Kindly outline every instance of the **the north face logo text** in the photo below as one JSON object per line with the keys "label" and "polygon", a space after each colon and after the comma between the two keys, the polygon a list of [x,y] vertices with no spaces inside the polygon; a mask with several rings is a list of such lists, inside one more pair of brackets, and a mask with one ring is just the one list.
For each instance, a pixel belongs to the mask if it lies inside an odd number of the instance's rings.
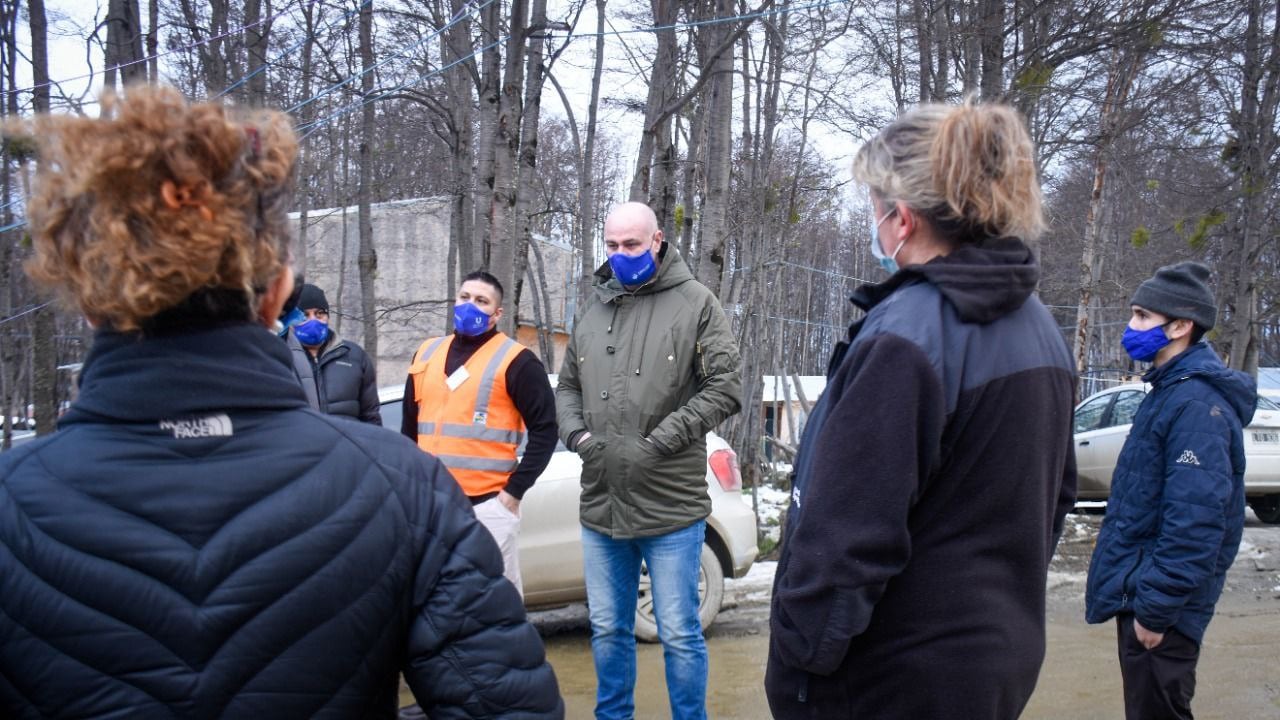
{"label": "the north face logo text", "polygon": [[162,420],[159,425],[160,429],[171,431],[176,439],[183,439],[217,437],[229,437],[233,435],[233,430],[230,418],[224,414],[199,418],[172,420]]}
{"label": "the north face logo text", "polygon": [[1179,464],[1198,465],[1199,467],[1200,463],[1194,453],[1190,450],[1184,450],[1183,452],[1176,462]]}

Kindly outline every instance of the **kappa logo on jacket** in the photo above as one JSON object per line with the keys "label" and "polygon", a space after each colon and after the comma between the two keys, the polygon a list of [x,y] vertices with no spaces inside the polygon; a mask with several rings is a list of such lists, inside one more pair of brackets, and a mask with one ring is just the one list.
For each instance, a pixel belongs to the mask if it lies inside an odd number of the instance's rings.
{"label": "kappa logo on jacket", "polygon": [[200,418],[161,420],[159,424],[160,430],[170,430],[176,439],[183,439],[217,437],[229,437],[233,435],[233,427],[229,416],[225,414],[219,414]]}
{"label": "kappa logo on jacket", "polygon": [[1181,464],[1200,466],[1201,464],[1195,454],[1190,449],[1186,449],[1176,461],[1176,463]]}

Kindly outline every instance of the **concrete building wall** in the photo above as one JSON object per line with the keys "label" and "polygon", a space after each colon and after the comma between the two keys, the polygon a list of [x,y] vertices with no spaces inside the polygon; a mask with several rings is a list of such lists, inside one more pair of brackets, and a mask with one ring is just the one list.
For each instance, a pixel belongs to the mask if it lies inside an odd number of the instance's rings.
{"label": "concrete building wall", "polygon": [[[372,226],[379,267],[374,287],[378,334],[378,355],[375,359],[379,385],[402,384],[410,359],[424,339],[450,331],[453,299],[448,293],[447,268],[449,234],[449,199],[441,197],[380,203],[372,206]],[[352,207],[310,211],[307,220],[305,278],[325,291],[331,307],[331,324],[343,338],[364,344],[360,312],[358,209]],[[550,300],[550,319],[555,335],[556,357],[544,362],[552,373],[558,369],[573,311],[573,254],[566,244],[543,240],[539,242]],[[530,282],[525,281],[520,314],[524,327],[518,328],[517,339],[538,353]]]}

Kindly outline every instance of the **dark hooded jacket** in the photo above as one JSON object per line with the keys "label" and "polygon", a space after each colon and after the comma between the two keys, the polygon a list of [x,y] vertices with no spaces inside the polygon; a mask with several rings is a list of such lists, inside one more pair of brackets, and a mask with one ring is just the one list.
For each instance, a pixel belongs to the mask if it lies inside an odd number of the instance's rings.
{"label": "dark hooded jacket", "polygon": [[101,332],[83,369],[81,394],[56,433],[0,457],[0,718],[394,718],[401,674],[432,718],[562,717],[563,707],[537,632],[526,622],[520,596],[504,578],[498,549],[443,466],[395,433],[310,411],[289,367],[289,352],[276,336],[261,328],[243,324],[146,339]]}
{"label": "dark hooded jacket", "polygon": [[1195,344],[1142,378],[1152,386],[1139,408],[1114,471],[1107,511],[1090,565],[1086,598],[1086,619],[1092,623],[1103,622],[1121,613],[1132,613],[1145,628],[1162,633],[1172,628],[1200,644],[1240,543],[1243,530],[1245,502],[1244,484],[1245,458],[1241,428],[1252,420],[1257,401],[1255,381],[1245,373],[1228,369],[1207,343]]}
{"label": "dark hooded jacket", "polygon": [[1016,718],[1033,690],[1043,658],[1045,629],[1044,591],[1048,565],[1076,491],[1071,429],[1074,380],[1068,351],[1051,315],[1032,294],[1040,272],[1026,245],[1009,239],[962,246],[925,264],[906,267],[883,284],[860,287],[852,301],[868,314],[850,328],[848,342],[839,344],[829,368],[828,383],[805,428],[774,591],[766,689],[775,717],[960,718]]}

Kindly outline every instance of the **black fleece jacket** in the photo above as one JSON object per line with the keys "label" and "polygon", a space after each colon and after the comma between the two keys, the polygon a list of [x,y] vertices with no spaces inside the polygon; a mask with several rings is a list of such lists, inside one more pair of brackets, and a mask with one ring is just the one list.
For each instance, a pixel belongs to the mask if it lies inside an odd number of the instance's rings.
{"label": "black fleece jacket", "polygon": [[828,385],[805,428],[774,591],[766,691],[775,717],[1016,718],[1033,690],[1044,653],[1044,590],[1048,564],[1076,490],[1071,425],[1074,380],[1068,351],[1052,317],[1032,294],[1039,275],[1032,253],[1017,240],[990,240],[981,247],[967,245],[923,265],[908,266],[881,285],[860,287],[852,302],[868,312],[838,348],[830,366]]}
{"label": "black fleece jacket", "polygon": [[[511,397],[527,428],[527,442],[519,465],[509,480],[505,491],[520,500],[549,463],[558,441],[555,398],[545,367],[527,347],[520,352],[508,367],[505,378]],[[456,333],[450,347],[445,366],[446,377],[462,365],[497,332],[496,328],[484,334],[472,337]],[[417,439],[418,407],[412,375],[407,377],[404,393],[401,433],[416,443]],[[470,498],[473,503],[483,502],[497,494],[493,493]]]}

